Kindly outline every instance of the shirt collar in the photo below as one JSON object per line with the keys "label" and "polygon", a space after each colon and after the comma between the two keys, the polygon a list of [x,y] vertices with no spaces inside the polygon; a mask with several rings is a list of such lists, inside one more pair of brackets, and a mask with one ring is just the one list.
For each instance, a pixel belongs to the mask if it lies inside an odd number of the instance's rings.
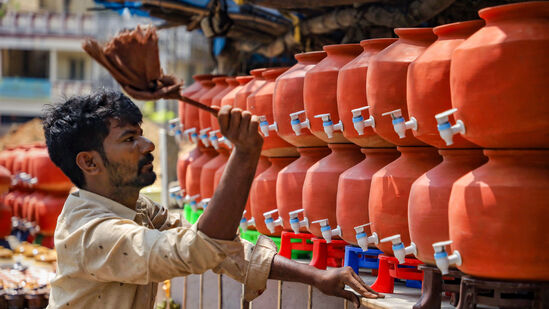
{"label": "shirt collar", "polygon": [[134,220],[136,216],[136,211],[133,210],[115,201],[100,195],[80,188],[78,192],[72,193],[83,199],[93,201],[107,208],[114,213],[119,216],[126,219],[130,220]]}

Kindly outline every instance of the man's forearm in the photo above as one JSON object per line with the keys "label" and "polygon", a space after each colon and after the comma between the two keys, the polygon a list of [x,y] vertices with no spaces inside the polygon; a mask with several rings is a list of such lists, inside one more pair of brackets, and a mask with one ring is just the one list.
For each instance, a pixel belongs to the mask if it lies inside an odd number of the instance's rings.
{"label": "man's forearm", "polygon": [[248,196],[260,156],[260,151],[250,152],[242,151],[235,149],[229,159],[219,184],[207,208],[199,222],[198,229],[210,237],[217,239],[232,240],[235,236]]}
{"label": "man's forearm", "polygon": [[271,269],[269,279],[287,281],[304,283],[310,285],[316,285],[316,281],[320,278],[322,271],[318,269],[307,264],[299,263],[276,254],[271,265]]}

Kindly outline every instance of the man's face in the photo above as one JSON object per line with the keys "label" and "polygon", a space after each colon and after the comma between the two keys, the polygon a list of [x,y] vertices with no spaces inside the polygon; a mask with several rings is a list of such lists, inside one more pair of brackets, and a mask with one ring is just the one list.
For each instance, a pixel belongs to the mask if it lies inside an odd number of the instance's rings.
{"label": "man's face", "polygon": [[151,153],[155,147],[153,143],[142,135],[142,130],[139,125],[123,124],[122,126],[118,120],[111,120],[109,132],[103,143],[104,150],[106,158],[105,165],[108,173],[111,186],[121,189],[127,188],[128,189],[133,188],[140,189],[153,183],[156,179],[156,175],[153,170],[153,157]]}

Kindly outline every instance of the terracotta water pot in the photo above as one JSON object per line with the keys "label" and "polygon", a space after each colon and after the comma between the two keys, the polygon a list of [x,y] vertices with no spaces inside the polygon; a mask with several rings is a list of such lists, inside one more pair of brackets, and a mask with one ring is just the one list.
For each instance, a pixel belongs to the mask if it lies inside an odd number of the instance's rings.
{"label": "terracotta water pot", "polygon": [[[201,83],[199,82],[203,80],[208,80],[212,78],[212,75],[208,74],[200,74],[198,75],[193,75],[194,83],[184,89],[181,93],[181,95],[189,97],[201,90],[203,88]],[[184,128],[185,114],[185,109],[187,105],[187,104],[182,101],[178,101],[178,114],[180,121]]]}
{"label": "terracotta water pot", "polygon": [[[365,154],[366,158],[356,165],[348,169],[340,175],[338,185],[336,211],[337,222],[342,231],[342,238],[346,241],[353,244],[357,244],[356,235],[354,227],[362,225],[370,222],[368,211],[368,197],[370,193],[370,188],[373,175],[379,170],[391,162],[397,159],[400,154],[395,148],[361,148],[361,152]],[[365,230],[368,235],[372,235],[368,226]]]}
{"label": "terracotta water pot", "polygon": [[61,212],[66,199],[66,195],[60,196],[49,194],[45,194],[41,199],[37,199],[36,203],[34,208],[36,221],[40,227],[40,234],[47,236],[53,236],[54,234],[58,216]]}
{"label": "terracotta water pot", "polygon": [[235,106],[243,110],[247,110],[247,100],[248,96],[258,89],[265,83],[265,79],[263,78],[262,73],[268,69],[265,68],[261,68],[259,69],[255,69],[250,71],[250,73],[254,78],[249,82],[236,94],[235,99]]}
{"label": "terracotta water pot", "polygon": [[4,194],[4,193],[8,192],[9,189],[11,185],[11,175],[8,169],[3,166],[0,166],[0,195]]}
{"label": "terracotta water pot", "polygon": [[4,166],[9,170],[12,175],[13,175],[13,161],[15,157],[16,153],[16,147],[12,147],[8,146],[4,151],[5,155],[3,157],[4,164],[2,165]]}
{"label": "terracotta water pot", "polygon": [[374,131],[382,138],[394,144],[401,146],[422,146],[426,144],[413,137],[412,133],[407,130],[404,138],[400,138],[395,131],[391,117],[383,114],[400,109],[404,119],[408,119],[408,114],[406,100],[407,71],[409,64],[424,52],[426,48],[436,40],[436,35],[433,33],[432,28],[399,28],[394,30],[399,37],[397,41],[371,58],[367,74],[366,86],[367,100],[370,107],[369,112],[373,117],[375,121],[375,126]]}
{"label": "terracotta water pot", "polygon": [[549,81],[549,58],[547,54],[549,47],[549,2],[540,1],[504,5],[480,10],[478,15],[486,21],[486,26],[475,33],[455,50],[452,56],[450,81],[453,107],[458,109],[454,117],[462,121],[465,127],[464,138],[484,148],[549,148],[549,97],[546,92]]}
{"label": "terracotta water pot", "polygon": [[[266,228],[264,213],[273,210],[277,209],[276,188],[277,177],[279,172],[285,167],[298,158],[294,157],[272,157],[268,159],[271,163],[271,166],[258,176],[254,180],[251,187],[250,196],[250,205],[251,213],[255,220],[255,228],[261,233],[265,235],[276,236],[280,236],[280,232],[282,231],[282,227],[278,226],[276,228],[275,233],[271,233],[267,227]],[[279,215],[274,215],[273,219],[277,219]]]}
{"label": "terracotta water pot", "polygon": [[268,69],[262,73],[266,83],[247,97],[247,109],[253,114],[259,116],[260,120],[260,131],[262,132],[264,141],[261,154],[268,157],[283,157],[298,156],[296,148],[278,136],[276,130],[272,125],[274,121],[273,118],[273,96],[276,78],[281,74],[288,70],[288,67],[282,68]]}
{"label": "terracotta water pot", "polygon": [[229,150],[224,149],[220,147],[218,155],[203,165],[200,178],[200,189],[201,199],[210,198],[213,196],[214,190],[214,180],[215,174],[218,168],[226,164],[230,154]]}
{"label": "terracotta water pot", "polygon": [[[254,180],[271,166],[271,163],[267,157],[261,156],[260,155],[260,159],[256,168],[256,171],[254,176]],[[243,216],[248,220],[252,218],[251,204],[250,199],[251,201],[251,188],[249,193],[247,202],[245,208],[246,214]],[[223,172],[218,170],[216,173],[220,172],[219,177],[220,180]],[[248,229],[255,229],[255,227],[253,226],[249,226]],[[224,168],[223,166],[220,168]]]}
{"label": "terracotta water pot", "polygon": [[[186,194],[189,196],[194,196],[201,193],[200,182],[201,184],[201,174],[203,166],[218,155],[218,152],[211,147],[201,149],[202,154],[190,164],[187,169],[185,185],[186,185]],[[203,197],[201,196],[197,199],[199,200]]]}
{"label": "terracotta water pot", "polygon": [[343,124],[344,129],[343,133],[345,137],[352,142],[362,147],[390,147],[394,145],[386,141],[377,135],[373,130],[372,126],[368,126],[362,125],[363,128],[361,134],[355,128],[355,120],[358,122],[369,118],[369,114],[368,110],[358,111],[355,118],[352,111],[353,110],[369,106],[368,105],[366,93],[366,80],[369,63],[372,57],[396,41],[396,39],[390,38],[364,40],[359,43],[364,50],[360,55],[340,69],[337,84],[337,99],[338,113]]}
{"label": "terracotta water pot", "polygon": [[[326,52],[322,51],[312,52],[296,54],[295,59],[299,62],[277,78],[274,92],[273,111],[274,120],[277,124],[278,128],[278,135],[291,144],[297,147],[311,147],[326,146],[326,143],[312,134],[308,128],[300,126],[306,115],[295,115],[295,120],[292,120],[290,114],[305,110],[304,105],[303,87],[305,74],[314,67],[319,62],[326,57]],[[298,136],[292,127],[292,121],[299,122],[299,134]]]}
{"label": "terracotta water pot", "polygon": [[[199,117],[199,109],[188,104],[185,108],[185,130],[195,128],[196,130],[195,134],[198,134],[200,129],[201,129]],[[198,91],[189,97],[196,101],[200,101],[202,96],[206,94],[212,87],[213,89],[214,83],[210,80],[204,80],[200,81],[202,88]]]}
{"label": "terracotta water pot", "polygon": [[[234,77],[228,77],[224,79],[227,85],[222,91],[221,91],[212,99],[211,106],[221,107],[222,103],[222,99],[230,92],[236,88],[239,84]],[[217,117],[211,114],[210,113],[211,124],[212,130],[218,130],[220,129]]]}
{"label": "terracotta water pot", "polygon": [[[207,92],[201,96],[200,101],[203,105],[211,106],[213,100],[218,94],[223,92],[228,86],[226,81],[226,77],[214,77],[212,80],[215,84],[213,88],[212,88]],[[201,129],[202,130],[209,128],[213,130],[212,120],[211,113],[204,110],[199,110],[199,118]],[[206,132],[206,138],[209,138],[209,134],[208,136]],[[203,137],[201,134],[201,140]]]}
{"label": "terracotta water pot", "polygon": [[486,163],[487,159],[482,153],[481,149],[453,149],[451,150],[439,150],[439,154],[443,156],[443,161],[438,165],[421,176],[412,184],[408,204],[408,222],[411,241],[415,243],[417,247],[417,252],[416,257],[425,263],[435,265],[434,254],[432,244],[437,242],[449,240],[448,213],[448,205],[452,188],[454,182],[467,173]]}
{"label": "terracotta water pot", "polygon": [[432,44],[413,62],[408,66],[407,81],[407,106],[409,116],[415,118],[417,122],[417,130],[412,130],[413,135],[421,141],[438,148],[474,148],[479,147],[464,139],[461,135],[456,136],[452,145],[448,146],[440,136],[437,126],[436,115],[452,108],[450,89],[450,63],[452,52],[471,35],[484,25],[483,20],[473,20],[434,27],[433,31],[439,38]]}
{"label": "terracotta water pot", "polygon": [[253,76],[249,75],[250,76],[239,76],[235,78],[235,79],[238,84],[238,85],[223,97],[221,101],[221,106],[229,105],[235,107],[236,105],[236,96],[239,91],[243,89],[245,85],[253,79]]}
{"label": "terracotta water pot", "polygon": [[[371,230],[377,234],[380,240],[400,233],[402,243],[406,246],[410,245],[410,239],[408,225],[408,202],[410,190],[413,182],[423,174],[440,163],[442,159],[435,148],[429,147],[398,147],[397,150],[402,153],[400,157],[382,168],[372,176],[369,199],[369,214],[371,225]],[[390,241],[385,243],[379,243],[378,248],[386,254],[392,255],[393,252]]]}
{"label": "terracotta water pot", "polygon": [[[337,103],[337,82],[339,70],[346,64],[359,55],[363,50],[359,44],[340,44],[338,45],[327,45],[322,48],[327,52],[327,57],[322,60],[313,68],[306,73],[304,81],[304,104],[307,118],[310,122],[311,130],[313,134],[327,143],[350,143],[347,139],[343,137],[342,130],[338,130],[333,126],[338,124],[340,118],[338,114]],[[325,131],[325,125],[329,125],[331,121],[332,126],[326,126],[326,128],[332,128],[332,137],[330,138]],[[329,114],[330,119],[314,117],[323,114]]]}
{"label": "terracotta water pot", "polygon": [[[282,217],[285,230],[291,230],[289,212],[302,208],[302,196],[305,178],[309,168],[318,161],[331,153],[328,147],[301,147],[297,149],[300,155],[298,159],[294,161],[279,172],[277,180],[276,195],[279,216]],[[306,228],[302,227],[300,231],[307,232]],[[303,220],[303,216],[298,219]]]}
{"label": "terracotta water pot", "polygon": [[462,259],[462,265],[458,267],[463,272],[474,276],[508,280],[549,280],[549,270],[547,266],[549,253],[549,232],[547,222],[549,215],[548,199],[549,193],[549,150],[485,150],[484,153],[489,159],[488,163],[466,174],[454,183],[449,201],[449,230],[453,250],[458,250]]}
{"label": "terracotta water pot", "polygon": [[177,166],[177,176],[181,190],[186,188],[186,175],[188,168],[188,166],[202,154],[200,148],[204,146],[198,145],[189,152],[183,154],[178,157]]}
{"label": "terracotta water pot", "polygon": [[68,193],[73,186],[70,180],[51,160],[47,148],[40,148],[32,152],[32,157],[28,159],[32,161],[32,170],[31,175],[36,178],[37,181],[33,188],[47,192]]}
{"label": "terracotta water pot", "polygon": [[0,202],[0,238],[3,238],[9,235],[10,235],[12,227],[11,217],[12,217],[11,209],[6,205],[2,202]]}
{"label": "terracotta water pot", "polygon": [[[328,146],[333,152],[317,162],[308,169],[303,186],[303,195],[302,199],[304,212],[310,222],[327,218],[332,229],[336,228],[338,224],[336,214],[336,209],[338,182],[339,176],[346,170],[357,164],[364,159],[364,155],[360,151],[359,147],[351,143],[347,144],[329,144]],[[322,237],[319,224],[310,224],[309,231],[318,237]]]}

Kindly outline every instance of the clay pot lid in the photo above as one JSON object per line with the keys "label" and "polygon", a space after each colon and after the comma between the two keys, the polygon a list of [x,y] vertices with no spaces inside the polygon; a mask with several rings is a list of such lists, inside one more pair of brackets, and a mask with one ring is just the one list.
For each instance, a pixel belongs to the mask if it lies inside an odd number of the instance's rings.
{"label": "clay pot lid", "polygon": [[369,39],[360,41],[360,45],[361,45],[364,51],[379,51],[385,48],[398,40],[399,39],[393,38],[379,38],[377,39]]}
{"label": "clay pot lid", "polygon": [[308,52],[296,54],[294,56],[297,61],[301,63],[307,63],[315,64],[319,62],[327,56],[327,53],[324,51],[315,51],[311,52]]}
{"label": "clay pot lid", "polygon": [[523,18],[533,16],[545,17],[546,19],[549,15],[549,2],[545,1],[532,1],[528,2],[501,5],[482,9],[478,12],[479,16],[487,22],[503,19],[508,19]]}
{"label": "clay pot lid", "polygon": [[236,77],[236,81],[241,85],[244,85],[251,81],[254,77],[250,75],[246,76],[240,76]]}
{"label": "clay pot lid", "polygon": [[459,22],[438,26],[433,29],[434,34],[441,38],[454,37],[458,37],[467,38],[475,32],[482,28],[485,24],[483,20],[473,20],[469,21]]}
{"label": "clay pot lid", "polygon": [[266,68],[258,68],[260,69],[255,69],[250,71],[250,73],[254,78],[259,79],[263,79],[262,73],[268,69]]}
{"label": "clay pot lid", "polygon": [[213,75],[209,74],[195,74],[197,75],[193,75],[192,78],[196,81],[207,80],[212,79]]}
{"label": "clay pot lid", "polygon": [[200,82],[202,86],[210,88],[214,86],[216,84],[213,81],[209,80],[201,80]]}
{"label": "clay pot lid", "polygon": [[237,78],[231,77],[227,77],[225,80],[227,84],[229,84],[231,86],[238,86],[239,84],[239,82],[235,79]]}
{"label": "clay pot lid", "polygon": [[283,73],[287,71],[290,68],[288,67],[280,67],[278,68],[272,68],[268,69],[262,73],[262,76],[267,80],[274,80]]}
{"label": "clay pot lid", "polygon": [[342,54],[347,55],[358,56],[363,50],[363,48],[358,43],[355,43],[351,44],[341,44],[327,45],[323,46],[323,50],[327,52],[328,55],[337,54]]}
{"label": "clay pot lid", "polygon": [[411,40],[412,41],[416,41],[433,42],[438,38],[433,32],[433,28],[395,28],[394,31],[397,36],[401,39]]}
{"label": "clay pot lid", "polygon": [[224,85],[228,84],[226,82],[226,78],[228,77],[224,76],[222,77],[216,77],[212,79],[212,82],[216,83],[214,84],[217,85]]}

